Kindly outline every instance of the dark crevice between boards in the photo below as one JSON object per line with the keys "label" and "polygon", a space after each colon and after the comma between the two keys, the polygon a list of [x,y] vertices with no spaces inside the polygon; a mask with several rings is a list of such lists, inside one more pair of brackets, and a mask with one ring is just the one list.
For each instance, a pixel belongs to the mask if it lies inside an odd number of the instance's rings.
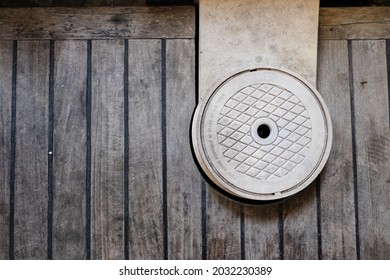
{"label": "dark crevice between boards", "polygon": [[12,260],[15,258],[14,255],[14,214],[15,204],[14,206],[15,198],[15,179],[16,157],[16,97],[17,65],[17,41],[13,41],[12,64],[12,88],[11,121],[11,156],[10,179],[10,198],[9,230],[9,246],[8,251],[9,259]]}
{"label": "dark crevice between boards", "polygon": [[124,203],[124,258],[129,261],[129,198],[129,83],[128,79],[129,67],[129,50],[127,38],[124,42],[124,96]]}
{"label": "dark crevice between boards", "polygon": [[388,91],[388,101],[389,119],[389,126],[390,124],[390,39],[387,39],[386,42],[386,53],[387,69],[387,73]]}
{"label": "dark crevice between boards", "polygon": [[316,179],[315,182],[316,190],[316,194],[317,220],[317,230],[318,234],[317,238],[318,248],[318,259],[321,260],[323,259],[322,246],[322,226],[321,219],[322,215],[321,210],[321,172]]}
{"label": "dark crevice between boards", "polygon": [[[200,180],[201,198],[201,233],[202,247],[201,254],[202,260],[207,260],[207,210],[206,212],[207,204],[207,183],[211,184],[210,183],[207,177],[204,173],[196,159],[196,156],[192,142],[192,127],[195,111],[194,111],[191,117],[190,125],[189,130],[188,136],[190,140],[190,146],[192,158],[194,159],[194,162],[200,173],[201,181]],[[198,104],[198,102],[196,102],[196,104],[195,109]]]}
{"label": "dark crevice between boards", "polygon": [[[207,214],[206,210],[207,206],[206,205],[207,201],[206,194],[206,182],[202,175],[201,178],[201,233],[202,249],[201,254],[202,260],[207,260]],[[195,26],[198,28],[195,28],[195,69],[194,74],[195,72],[195,109],[198,105],[200,96],[199,93],[199,50],[200,52],[199,43],[199,7],[198,3],[194,3],[195,13]],[[190,125],[189,132],[190,145],[191,149],[192,158],[194,159],[196,158],[191,139],[192,126]],[[191,123],[192,125],[193,119],[193,115],[191,118]]]}
{"label": "dark crevice between boards", "polygon": [[200,95],[199,94],[199,53],[200,49],[199,40],[199,5],[195,5],[195,31],[195,104],[195,108],[198,104]]}
{"label": "dark crevice between boards", "polygon": [[53,201],[54,197],[53,168],[53,155],[54,121],[54,76],[55,54],[55,42],[52,40],[50,40],[49,53],[49,85],[48,108],[48,218],[47,229],[48,233],[47,238],[47,259],[53,259]]}
{"label": "dark crevice between boards", "polygon": [[284,260],[284,220],[283,205],[281,202],[278,206],[278,226],[279,244],[279,258],[280,260]]}
{"label": "dark crevice between boards", "polygon": [[162,196],[163,228],[163,257],[166,261],[168,258],[168,224],[167,185],[167,142],[166,127],[167,123],[166,118],[166,100],[167,96],[166,79],[166,65],[167,61],[166,52],[166,39],[161,39],[161,68],[162,78],[161,82],[162,98],[161,106],[162,114],[161,122],[162,130],[162,188]]}
{"label": "dark crevice between boards", "polygon": [[91,130],[92,108],[92,41],[87,39],[87,70],[86,101],[86,130],[87,128],[86,139],[86,230],[85,234],[86,239],[85,258],[89,260],[91,259],[91,190],[92,192],[91,179],[92,174],[91,171],[91,152],[92,148],[91,137]]}
{"label": "dark crevice between boards", "polygon": [[205,181],[202,176],[201,181],[201,229],[202,249],[202,253],[201,251],[202,256],[202,260],[207,260],[207,249],[208,251],[207,244],[207,221],[206,202],[206,181]]}
{"label": "dark crevice between boards", "polygon": [[246,242],[246,238],[245,223],[245,205],[240,205],[240,234],[241,260],[245,260],[246,258],[246,245],[245,247]]}
{"label": "dark crevice between boards", "polygon": [[353,58],[352,49],[352,41],[348,39],[348,54],[349,76],[350,97],[351,117],[351,123],[352,145],[353,172],[354,191],[355,221],[355,227],[356,249],[356,257],[359,261],[361,257],[360,254],[360,247],[359,224],[358,190],[357,171],[357,160],[356,155],[357,151],[356,144],[355,117],[354,94],[354,80],[352,58]]}

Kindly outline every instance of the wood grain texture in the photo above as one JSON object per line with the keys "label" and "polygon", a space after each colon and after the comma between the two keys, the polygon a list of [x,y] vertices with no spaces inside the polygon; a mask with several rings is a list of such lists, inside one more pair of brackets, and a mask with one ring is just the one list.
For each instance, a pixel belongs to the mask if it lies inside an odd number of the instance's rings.
{"label": "wood grain texture", "polygon": [[240,204],[228,198],[207,184],[206,185],[206,219],[207,247],[207,259],[215,260],[216,259],[241,259],[241,233]]}
{"label": "wood grain texture", "polygon": [[53,4],[53,0],[2,0],[0,3],[0,7],[14,7],[33,6],[31,7],[40,6],[49,6]]}
{"label": "wood grain texture", "polygon": [[201,259],[202,255],[201,206],[201,177],[192,156],[189,136],[191,120],[195,105],[195,44],[194,40],[168,40],[166,44],[167,58],[167,98],[166,102],[167,146],[167,183],[168,189],[167,193],[168,201],[168,255],[169,259]]}
{"label": "wood grain texture", "polygon": [[149,0],[84,0],[86,6],[120,6],[120,5],[124,6],[135,5],[146,5]]}
{"label": "wood grain texture", "polygon": [[322,259],[356,259],[356,253],[354,190],[353,165],[350,98],[348,54],[348,48],[347,41],[338,41],[322,40],[319,46],[319,63],[318,88],[328,107],[332,121],[334,136],[330,156],[326,165],[320,176],[320,188],[322,255]]}
{"label": "wood grain texture", "polygon": [[117,40],[102,40],[92,42],[92,124],[91,131],[92,153],[92,190],[91,245],[92,259],[124,259],[124,206],[123,202],[124,188],[124,92],[123,84],[124,78],[124,42]]}
{"label": "wood grain texture", "polygon": [[352,41],[353,78],[355,115],[356,138],[357,177],[360,241],[360,253],[362,259],[390,259],[390,236],[389,232],[390,224],[390,203],[390,140],[387,73],[386,58],[386,48],[385,41],[371,41]]}
{"label": "wood grain texture", "polygon": [[0,160],[0,238],[0,260],[8,259],[9,237],[10,204],[10,182],[11,160],[11,143],[12,97],[12,84],[13,46],[12,42],[0,42]]}
{"label": "wood grain texture", "polygon": [[[60,7],[69,7],[92,6],[117,6],[150,5],[154,5],[158,4],[162,5],[167,4],[186,4],[197,3],[197,0],[192,1],[190,0],[2,0],[0,3],[0,7]],[[376,0],[377,3],[381,0]]]}
{"label": "wood grain texture", "polygon": [[54,149],[53,153],[54,195],[53,218],[53,259],[85,259],[85,229],[86,221],[85,210],[86,160],[85,152],[86,148],[86,95],[87,57],[87,41],[55,41],[54,98]]}
{"label": "wood grain texture", "polygon": [[45,259],[47,255],[47,240],[48,184],[48,105],[49,41],[32,41],[30,42],[18,42],[17,81],[16,131],[16,162],[15,215],[14,254],[16,259]]}
{"label": "wood grain texture", "polygon": [[346,8],[324,8],[320,9],[319,38],[325,40],[356,39],[383,39],[390,38],[390,7],[348,7]]}
{"label": "wood grain texture", "polygon": [[278,209],[278,205],[271,205],[269,206],[245,206],[245,249],[246,254],[245,259],[251,260],[258,259],[280,259],[279,236],[279,230],[278,226],[279,220]]}
{"label": "wood grain texture", "polygon": [[25,8],[21,9],[13,8],[8,8],[0,9],[0,40],[45,39],[75,39],[146,38],[194,38],[195,34],[195,12],[193,7],[188,6],[150,7],[135,6],[133,7],[100,7],[78,8]]}
{"label": "wood grain texture", "polygon": [[305,189],[294,196],[289,198],[282,204],[283,214],[283,221],[284,227],[283,231],[284,235],[284,259],[318,259],[318,240],[316,203],[315,182],[314,182]]}
{"label": "wood grain texture", "polygon": [[[130,0],[2,0],[0,3],[0,7],[24,7],[29,6],[33,7],[38,6],[46,7],[53,6],[113,6],[121,5],[125,6],[134,5],[162,4],[198,4],[199,0]],[[389,6],[390,4],[389,0],[344,0],[321,0],[321,7],[329,7],[352,6]]]}
{"label": "wood grain texture", "polygon": [[162,113],[161,106],[161,40],[129,40],[129,47],[129,173],[129,220],[130,224],[129,229],[130,259],[163,259],[163,235],[162,212],[162,138],[161,117]]}

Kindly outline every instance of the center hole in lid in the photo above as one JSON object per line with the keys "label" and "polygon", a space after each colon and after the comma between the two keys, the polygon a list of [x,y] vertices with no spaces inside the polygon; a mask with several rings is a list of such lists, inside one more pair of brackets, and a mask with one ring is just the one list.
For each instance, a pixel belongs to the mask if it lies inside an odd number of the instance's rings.
{"label": "center hole in lid", "polygon": [[258,127],[257,132],[258,136],[263,139],[264,139],[268,138],[271,132],[270,128],[269,126],[265,124],[262,124]]}

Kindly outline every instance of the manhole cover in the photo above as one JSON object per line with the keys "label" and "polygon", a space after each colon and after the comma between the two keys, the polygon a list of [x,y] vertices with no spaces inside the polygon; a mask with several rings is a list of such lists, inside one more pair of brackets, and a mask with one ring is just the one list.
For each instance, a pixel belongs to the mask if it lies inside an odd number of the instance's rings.
{"label": "manhole cover", "polygon": [[301,78],[289,71],[268,68],[242,72],[230,78],[220,85],[211,96],[197,107],[193,121],[192,136],[195,153],[202,168],[212,181],[220,187],[229,192],[242,198],[258,200],[272,200],[287,197],[303,189],[313,181],[322,169],[329,155],[332,138],[332,133],[330,117],[324,102],[318,92]]}

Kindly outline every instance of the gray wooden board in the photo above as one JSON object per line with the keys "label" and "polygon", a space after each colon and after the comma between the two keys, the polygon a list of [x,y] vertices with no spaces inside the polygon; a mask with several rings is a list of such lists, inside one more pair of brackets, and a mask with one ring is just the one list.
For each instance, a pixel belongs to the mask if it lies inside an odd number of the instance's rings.
{"label": "gray wooden board", "polygon": [[131,259],[163,259],[163,253],[162,195],[162,139],[161,116],[162,112],[161,101],[161,40],[129,40],[129,168],[129,246]]}
{"label": "gray wooden board", "polygon": [[[82,2],[84,2],[84,5],[89,6],[117,6],[121,5],[125,6],[134,5],[147,5],[150,0],[86,0]],[[157,3],[158,5],[158,0]],[[69,0],[71,1],[73,0]]]}
{"label": "gray wooden board", "polygon": [[166,123],[167,139],[167,183],[168,189],[167,193],[168,201],[168,242],[169,240],[168,253],[169,259],[201,259],[202,242],[201,237],[201,177],[192,156],[189,137],[192,114],[195,104],[195,47],[194,40],[167,40],[167,64],[166,62],[167,72]]}
{"label": "gray wooden board", "polygon": [[283,221],[284,259],[318,259],[318,242],[317,219],[316,203],[315,182],[310,185],[299,193],[282,203],[283,215]]}
{"label": "gray wooden board", "polygon": [[105,7],[71,8],[6,8],[0,9],[0,39],[5,40],[9,39],[13,40],[30,39],[88,39],[131,38],[194,38],[195,34],[195,14],[194,7],[188,6],[144,7],[139,6],[135,7]]}
{"label": "gray wooden board", "polygon": [[245,206],[245,258],[249,260],[258,259],[280,259],[279,234],[279,230],[278,223],[279,225],[278,205],[270,205],[266,206]]}
{"label": "gray wooden board", "polygon": [[207,259],[241,259],[241,240],[240,236],[241,228],[240,205],[236,202],[231,200],[211,187],[207,183],[206,200],[206,213],[207,251]]}
{"label": "gray wooden board", "polygon": [[390,38],[390,7],[347,7],[343,8],[324,8],[320,9],[319,36],[320,39],[336,40],[345,39],[385,39]]}
{"label": "gray wooden board", "polygon": [[54,128],[53,175],[54,179],[53,222],[53,259],[85,259],[85,231],[86,221],[85,210],[86,196],[85,192],[86,180],[86,84],[87,68],[87,41],[69,41],[55,41],[54,90]]}
{"label": "gray wooden board", "polygon": [[13,61],[12,57],[13,53],[13,46],[12,42],[0,42],[0,259],[8,259],[9,237],[10,201],[10,178],[11,156],[11,122],[12,114],[11,110],[12,106],[12,65]]}
{"label": "gray wooden board", "polygon": [[31,41],[29,42],[18,42],[17,80],[16,133],[16,173],[15,178],[16,182],[15,191],[14,250],[15,259],[45,259],[47,255],[48,217],[48,135],[48,107],[49,41]]}
{"label": "gray wooden board", "polygon": [[[63,7],[39,8],[0,8],[1,21],[0,30],[0,39],[67,39],[71,37],[75,39],[108,38],[120,37],[133,38],[194,38],[195,34],[194,24],[195,20],[194,7],[131,7],[107,7],[67,8]],[[319,20],[319,38],[336,40],[341,39],[383,39],[389,37],[389,7],[347,7],[345,8],[321,8]],[[94,20],[97,13],[102,17],[99,21]],[[24,22],[19,21],[22,16],[25,20]],[[130,18],[127,14],[135,15]],[[130,24],[133,28],[126,28]],[[111,1],[111,6],[116,3]]]}
{"label": "gray wooden board", "polygon": [[350,99],[348,52],[348,46],[347,41],[338,41],[322,40],[319,44],[319,65],[318,88],[328,107],[332,118],[334,135],[331,154],[327,164],[324,169],[320,177],[320,199],[322,252],[323,259],[356,259],[356,253],[354,190],[353,165]]}
{"label": "gray wooden board", "polygon": [[362,259],[390,259],[390,236],[389,232],[390,224],[390,176],[390,140],[387,73],[386,58],[386,43],[382,40],[376,41],[352,41],[353,79],[356,134],[357,183],[358,193],[360,255]]}
{"label": "gray wooden board", "polygon": [[91,131],[92,153],[92,184],[91,223],[92,259],[124,259],[124,202],[123,198],[124,192],[124,160],[123,156],[124,148],[124,89],[123,85],[124,77],[124,42],[119,40],[98,40],[92,42],[92,124]]}

